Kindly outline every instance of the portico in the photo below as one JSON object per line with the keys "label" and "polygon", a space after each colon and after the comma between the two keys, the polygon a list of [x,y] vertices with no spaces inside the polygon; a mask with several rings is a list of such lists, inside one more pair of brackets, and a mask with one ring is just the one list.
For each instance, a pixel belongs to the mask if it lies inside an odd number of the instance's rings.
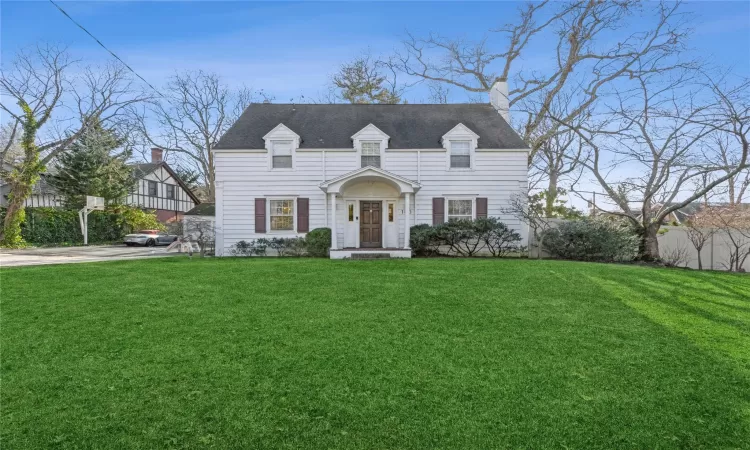
{"label": "portico", "polygon": [[387,252],[392,257],[411,257],[410,228],[414,221],[414,196],[420,187],[419,183],[413,181],[375,167],[365,167],[332,179],[320,184],[320,188],[326,193],[328,209],[327,214],[329,225],[332,231],[331,258],[355,257],[359,254],[378,252]]}

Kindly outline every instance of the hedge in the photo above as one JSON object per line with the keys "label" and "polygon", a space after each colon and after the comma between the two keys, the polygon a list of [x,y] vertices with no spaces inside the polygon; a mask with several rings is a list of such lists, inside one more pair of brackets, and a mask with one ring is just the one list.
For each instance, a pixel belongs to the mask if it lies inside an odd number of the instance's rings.
{"label": "hedge", "polygon": [[631,227],[623,223],[599,219],[581,219],[572,221],[563,222],[544,233],[543,244],[546,251],[552,256],[563,259],[606,262],[626,262],[634,260],[637,255],[639,239]]}
{"label": "hedge", "polygon": [[242,240],[236,243],[231,250],[231,255],[244,257],[255,256],[268,256],[268,249],[272,249],[272,254],[276,256],[300,256],[323,257],[327,256],[331,243],[331,228],[318,228],[312,230],[304,237],[296,237],[282,238],[278,237],[270,238],[263,238],[247,241]]}
{"label": "hedge", "polygon": [[521,250],[520,243],[522,239],[519,233],[494,217],[471,220],[453,220],[434,226],[423,224],[416,225],[410,228],[410,243],[415,256],[462,256],[467,257],[479,255],[503,256]]}
{"label": "hedge", "polygon": [[[57,208],[35,208],[25,208],[26,216],[21,226],[22,237],[27,243],[35,245],[74,245],[84,243],[77,210]],[[157,221],[155,213],[128,206],[114,206],[102,211],[92,211],[88,217],[88,243],[93,244],[100,244],[117,242],[121,241],[124,235],[140,229],[164,229],[163,225]],[[0,220],[4,220],[5,212],[4,207],[0,212]]]}

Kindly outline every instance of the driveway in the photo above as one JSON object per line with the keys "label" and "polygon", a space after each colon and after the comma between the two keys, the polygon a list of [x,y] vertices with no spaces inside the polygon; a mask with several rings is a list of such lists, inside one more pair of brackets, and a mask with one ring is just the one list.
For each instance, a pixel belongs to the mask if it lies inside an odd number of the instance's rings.
{"label": "driveway", "polygon": [[103,261],[157,257],[176,256],[177,252],[166,252],[166,247],[129,247],[122,245],[111,245],[107,246],[69,247],[47,248],[38,248],[15,250],[0,249],[0,267],[69,263]]}

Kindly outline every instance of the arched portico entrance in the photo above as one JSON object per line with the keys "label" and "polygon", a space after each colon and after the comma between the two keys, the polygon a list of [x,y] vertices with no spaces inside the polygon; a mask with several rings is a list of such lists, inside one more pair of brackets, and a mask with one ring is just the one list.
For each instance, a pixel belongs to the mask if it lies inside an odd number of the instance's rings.
{"label": "arched portico entrance", "polygon": [[[413,222],[411,214],[414,194],[419,188],[419,184],[381,169],[366,167],[322,183],[319,187],[327,194],[329,207],[329,217],[337,219],[329,221],[333,237],[331,250],[346,249],[395,249],[410,250],[409,228]],[[339,208],[344,208],[343,215]]]}

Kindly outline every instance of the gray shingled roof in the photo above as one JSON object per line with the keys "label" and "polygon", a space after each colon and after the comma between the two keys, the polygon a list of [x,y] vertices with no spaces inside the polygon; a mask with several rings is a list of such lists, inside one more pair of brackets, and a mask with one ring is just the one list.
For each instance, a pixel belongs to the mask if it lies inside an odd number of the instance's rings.
{"label": "gray shingled roof", "polygon": [[210,216],[215,216],[215,203],[211,202],[205,202],[207,203],[202,203],[196,206],[184,214],[187,215]]}
{"label": "gray shingled roof", "polygon": [[133,168],[134,176],[138,179],[140,179],[156,170],[160,165],[157,163],[136,163],[128,165]]}
{"label": "gray shingled roof", "polygon": [[508,149],[526,148],[525,143],[490,104],[399,104],[395,105],[323,104],[251,104],[232,127],[225,133],[215,148],[220,149],[261,149],[265,147],[262,137],[281,122],[301,137],[300,148],[352,148],[351,136],[371,123],[390,136],[389,147],[402,149],[419,148],[441,148],[441,137],[461,122],[480,136],[478,143],[479,148]]}

